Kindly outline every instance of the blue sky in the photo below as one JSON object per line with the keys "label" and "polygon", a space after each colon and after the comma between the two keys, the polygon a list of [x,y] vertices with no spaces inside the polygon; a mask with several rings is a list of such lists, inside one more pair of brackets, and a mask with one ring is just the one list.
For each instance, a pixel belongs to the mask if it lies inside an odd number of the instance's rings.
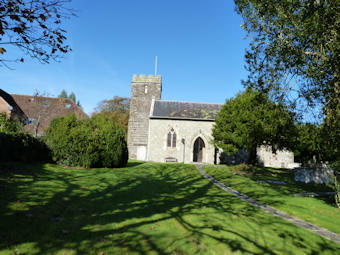
{"label": "blue sky", "polygon": [[41,64],[34,60],[26,59],[25,63],[14,65],[15,71],[0,67],[1,88],[10,93],[31,95],[36,91],[56,97],[64,88],[69,92],[73,91],[76,95],[86,112],[90,114],[101,100],[113,98],[115,96],[130,97],[131,84],[132,74],[154,74],[154,68],[155,56],[158,55],[158,74],[162,75],[163,81],[163,90],[162,99],[171,100],[219,103],[224,103],[226,98],[230,98],[243,89],[240,79],[246,79],[247,73],[244,68],[244,55],[245,49],[248,45],[248,40],[244,39],[245,33],[240,26],[242,19],[234,10],[233,1],[217,0],[212,1],[204,0],[144,0],[103,0],[99,1],[81,0],[73,0],[70,6],[77,9],[78,17],[66,21],[66,26],[68,33],[68,41],[74,51],[69,54],[59,63],[52,63],[48,65]]}

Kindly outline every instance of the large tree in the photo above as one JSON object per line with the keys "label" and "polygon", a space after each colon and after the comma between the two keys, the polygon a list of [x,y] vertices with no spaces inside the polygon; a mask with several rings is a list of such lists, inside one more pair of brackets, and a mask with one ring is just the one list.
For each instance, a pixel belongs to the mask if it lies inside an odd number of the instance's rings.
{"label": "large tree", "polygon": [[[0,65],[8,67],[10,62],[24,62],[23,54],[38,60],[43,63],[49,63],[51,59],[58,60],[64,54],[71,50],[69,46],[66,42],[66,32],[62,25],[62,20],[75,14],[67,5],[71,0],[0,0]],[[17,55],[10,52],[15,48],[20,49],[22,54]]]}
{"label": "large tree", "polygon": [[256,151],[259,146],[264,145],[272,146],[273,150],[286,148],[289,149],[293,147],[294,138],[296,133],[296,129],[294,125],[294,115],[290,112],[281,104],[276,104],[269,100],[266,94],[252,89],[248,89],[244,92],[239,94],[234,98],[227,100],[219,113],[214,126],[212,134],[214,138],[214,142],[216,146],[222,148],[226,154],[232,154],[236,153],[241,149],[246,149],[249,153],[249,163],[256,163]]}
{"label": "large tree", "polygon": [[305,163],[310,161],[319,162],[324,159],[323,154],[324,150],[322,140],[322,130],[323,132],[322,126],[318,126],[310,123],[297,123],[297,128],[298,132],[295,150],[294,153],[296,163],[297,162]]}
{"label": "large tree", "polygon": [[339,128],[340,110],[340,16],[340,0],[279,0],[234,0],[237,12],[242,15],[244,22],[242,26],[251,39],[250,46],[245,55],[247,64],[246,66],[250,73],[248,79],[244,82],[246,86],[253,87],[269,92],[277,99],[294,106],[302,105],[301,98],[310,106],[320,104],[326,117],[326,123],[331,126]]}
{"label": "large tree", "polygon": [[96,108],[95,111],[94,115],[101,115],[112,120],[117,124],[124,128],[127,132],[129,115],[130,99],[128,98],[115,96],[113,99],[101,101]]}

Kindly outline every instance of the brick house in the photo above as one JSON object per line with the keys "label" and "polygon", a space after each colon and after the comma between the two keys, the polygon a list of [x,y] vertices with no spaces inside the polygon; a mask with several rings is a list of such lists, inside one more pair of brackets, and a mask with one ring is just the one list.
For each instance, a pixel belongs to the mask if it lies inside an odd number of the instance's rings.
{"label": "brick house", "polygon": [[5,113],[9,119],[13,119],[18,120],[22,123],[25,123],[28,119],[28,118],[21,108],[18,105],[12,96],[1,89],[0,90],[0,113]]}
{"label": "brick house", "polygon": [[79,106],[74,103],[71,99],[65,98],[46,97],[38,96],[21,95],[13,94],[10,95],[0,89],[0,112],[5,112],[11,118],[14,116],[20,116],[19,118],[24,124],[25,130],[35,136],[40,136],[44,135],[46,129],[49,127],[50,123],[54,118],[66,116],[69,114],[74,113],[79,118],[86,118],[88,117]]}

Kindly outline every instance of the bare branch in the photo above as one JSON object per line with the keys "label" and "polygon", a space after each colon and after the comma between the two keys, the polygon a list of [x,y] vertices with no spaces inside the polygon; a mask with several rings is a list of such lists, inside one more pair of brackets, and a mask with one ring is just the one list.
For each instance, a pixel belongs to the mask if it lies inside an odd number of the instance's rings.
{"label": "bare branch", "polygon": [[[74,16],[74,10],[66,7],[72,0],[0,0],[0,46],[1,44],[0,61],[6,54],[9,46],[13,46],[22,50],[24,54],[37,60],[42,63],[49,63],[50,59],[57,61],[65,54],[72,50],[67,43],[66,30],[62,28],[62,20]],[[23,57],[17,57],[22,63]],[[8,62],[7,60],[1,62]]]}

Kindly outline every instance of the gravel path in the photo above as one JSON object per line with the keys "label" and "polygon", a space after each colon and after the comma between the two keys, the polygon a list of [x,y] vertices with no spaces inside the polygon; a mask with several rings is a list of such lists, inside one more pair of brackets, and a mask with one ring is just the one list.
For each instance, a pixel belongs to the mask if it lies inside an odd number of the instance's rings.
{"label": "gravel path", "polygon": [[340,244],[340,235],[336,233],[330,231],[326,229],[307,222],[300,219],[292,216],[284,212],[267,205],[261,203],[257,201],[252,199],[245,195],[233,189],[218,181],[211,176],[205,173],[202,168],[204,165],[197,164],[196,167],[199,171],[205,178],[210,180],[213,184],[246,202],[254,206],[259,208],[268,213],[290,222],[300,227],[304,228],[325,238]]}

